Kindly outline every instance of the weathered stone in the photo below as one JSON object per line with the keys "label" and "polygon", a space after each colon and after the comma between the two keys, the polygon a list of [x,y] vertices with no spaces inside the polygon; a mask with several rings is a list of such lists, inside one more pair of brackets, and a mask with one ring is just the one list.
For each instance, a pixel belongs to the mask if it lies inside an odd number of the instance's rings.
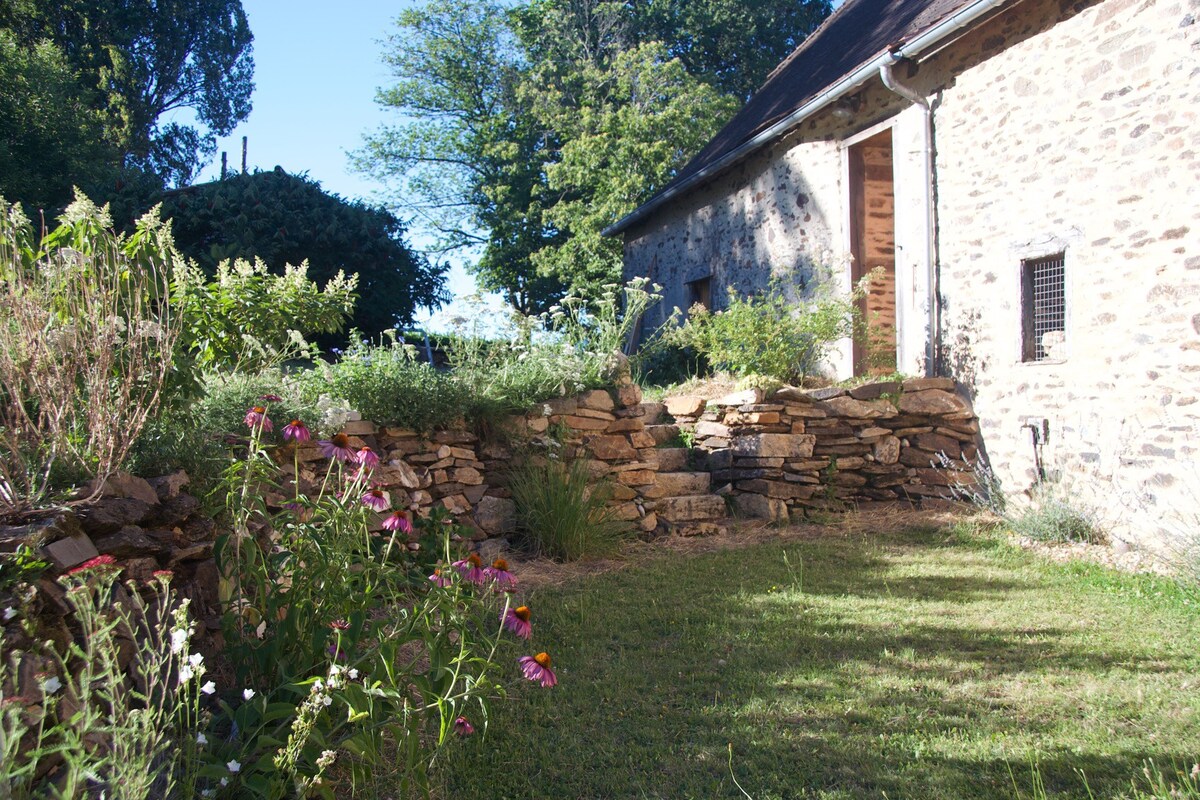
{"label": "weathered stone", "polygon": [[466,497],[461,494],[454,494],[442,498],[440,503],[449,511],[453,514],[458,515],[470,513],[471,507]]}
{"label": "weathered stone", "polygon": [[549,428],[549,418],[544,416],[529,417],[526,424],[529,430],[535,433],[543,433]]}
{"label": "weathered stone", "polygon": [[813,403],[814,399],[809,392],[800,388],[791,386],[784,386],[774,392],[770,397],[771,400],[792,404],[807,405]]}
{"label": "weathered stone", "polygon": [[346,421],[341,427],[341,432],[351,435],[358,436],[367,436],[376,434],[377,428],[373,422],[364,420],[357,421]]}
{"label": "weathered stone", "polygon": [[629,440],[634,447],[639,449],[654,448],[658,443],[654,437],[644,431],[634,431],[629,434]]}
{"label": "weathered stone", "polygon": [[618,519],[624,521],[632,521],[640,518],[642,512],[635,503],[622,503],[614,504],[609,507],[614,516]]}
{"label": "weathered stone", "polygon": [[658,488],[662,490],[664,496],[679,496],[704,494],[709,492],[711,479],[709,472],[659,472],[657,482]]}
{"label": "weathered stone", "polygon": [[781,420],[781,415],[777,412],[745,412],[738,411],[734,412],[730,412],[725,416],[724,423],[729,426],[744,425],[767,425],[779,423]]}
{"label": "weathered stone", "polygon": [[646,533],[650,533],[656,529],[658,524],[658,518],[656,512],[648,512],[638,521],[638,526],[640,530]]}
{"label": "weathered stone", "polygon": [[730,428],[720,423],[702,420],[696,423],[694,430],[695,436],[699,438],[716,437],[725,438],[729,437],[731,433]]}
{"label": "weathered stone", "polygon": [[915,436],[912,440],[913,445],[929,452],[943,454],[951,458],[957,458],[961,456],[961,443],[956,439],[932,433]]}
{"label": "weathered stone", "polygon": [[591,408],[579,407],[573,416],[604,420],[610,422],[614,421],[618,418],[613,412]]}
{"label": "weathered stone", "polygon": [[41,547],[56,540],[84,535],[77,516],[69,512],[59,511],[43,519],[19,526],[0,526],[0,552],[12,553],[21,545],[27,545],[34,548]]}
{"label": "weathered stone", "polygon": [[799,458],[806,458],[812,455],[816,437],[810,434],[758,434],[735,437],[732,441],[733,456]]}
{"label": "weathered stone", "polygon": [[378,467],[373,476],[376,481],[385,486],[398,486],[408,489],[415,489],[420,487],[420,479],[410,466],[402,460],[392,459]]}
{"label": "weathered stone", "polygon": [[895,381],[884,381],[861,385],[850,390],[849,394],[853,399],[865,401],[877,399],[885,395],[895,395],[901,393],[902,383]]}
{"label": "weathered stone", "polygon": [[902,387],[904,392],[916,392],[934,389],[935,390],[953,390],[956,384],[953,379],[942,377],[920,377],[908,379],[903,382]]}
{"label": "weathered stone", "polygon": [[[614,483],[612,486],[612,499],[616,501],[629,501],[638,497],[638,492],[631,487],[620,483]],[[651,496],[647,491],[644,496]],[[655,487],[646,487],[649,488],[657,488]]]}
{"label": "weathered stone", "polygon": [[689,448],[662,448],[657,451],[659,468],[660,472],[674,472],[687,471],[691,460]]}
{"label": "weathered stone", "polygon": [[541,404],[545,409],[549,409],[549,413],[545,416],[568,415],[573,415],[579,406],[575,397],[562,397],[545,401]]}
{"label": "weathered stone", "polygon": [[737,481],[734,486],[741,491],[779,499],[803,499],[811,496],[815,490],[811,486],[779,480],[753,479]]}
{"label": "weathered stone", "polygon": [[603,431],[610,425],[608,420],[589,418],[590,417],[568,416],[563,418],[563,422],[570,427],[576,430],[583,431]]}
{"label": "weathered stone", "polygon": [[640,432],[645,429],[645,423],[641,418],[635,417],[616,419],[608,425],[604,432],[611,434],[633,432],[635,431]]}
{"label": "weathered stone", "polygon": [[637,452],[624,435],[603,435],[591,438],[587,443],[588,447],[597,459],[608,461],[635,460],[637,456]]}
{"label": "weathered stone", "polygon": [[87,535],[80,535],[59,539],[42,547],[40,552],[60,571],[65,571],[98,556],[99,552]]}
{"label": "weathered stone", "polygon": [[601,390],[591,390],[579,394],[577,398],[578,408],[583,409],[590,409],[610,412],[616,407],[612,397],[607,391]]}
{"label": "weathered stone", "polygon": [[654,440],[656,444],[663,444],[671,441],[675,439],[679,436],[680,430],[679,426],[671,424],[669,425],[650,425],[645,428],[645,432],[649,434]]}
{"label": "weathered stone", "polygon": [[[839,396],[822,402],[821,407],[833,416],[863,419],[872,419],[887,416],[887,410],[873,403],[854,399],[848,396]],[[892,415],[895,415],[895,409],[885,403],[891,410]]]}
{"label": "weathered stone", "polygon": [[476,469],[469,467],[460,467],[451,471],[451,480],[455,482],[470,486],[479,485],[483,483],[483,478],[480,472]]}
{"label": "weathered stone", "polygon": [[642,402],[643,395],[641,387],[633,383],[620,385],[617,389],[617,405],[624,407],[634,407]]}
{"label": "weathered stone", "polygon": [[123,527],[117,531],[94,539],[95,550],[103,554],[110,555],[118,559],[123,559],[156,554],[161,549],[158,543],[145,535],[141,528],[130,525]]}
{"label": "weathered stone", "polygon": [[80,497],[86,497],[94,495],[103,498],[131,498],[139,500],[149,505],[157,504],[160,500],[158,494],[148,481],[124,472],[116,472],[105,480],[97,493],[94,481],[88,484],[86,488],[80,491]]}
{"label": "weathered stone", "polygon": [[148,480],[161,502],[179,495],[183,486],[190,484],[190,476],[182,469],[168,475]]}
{"label": "weathered stone", "polygon": [[894,436],[888,436],[875,443],[873,447],[872,454],[875,460],[883,464],[894,464],[899,460],[901,449],[901,443],[899,439]]}
{"label": "weathered stone", "polygon": [[861,440],[868,441],[891,435],[892,431],[887,428],[877,427],[871,426],[858,431],[857,435]]}
{"label": "weathered stone", "polygon": [[623,484],[631,486],[641,486],[655,484],[657,479],[657,474],[650,470],[631,470],[617,473],[616,474],[616,479]]}
{"label": "weathered stone", "polygon": [[738,406],[761,403],[764,398],[764,393],[761,389],[755,388],[751,388],[732,393],[724,396],[714,401],[716,405],[723,406]]}
{"label": "weathered stone", "polygon": [[465,486],[462,493],[472,505],[476,504],[486,496],[489,488],[486,484],[473,485]]}
{"label": "weathered stone", "polygon": [[484,496],[475,506],[473,515],[476,522],[484,531],[493,536],[511,533],[516,527],[516,506],[512,500],[488,496]]}
{"label": "weathered stone", "polygon": [[968,411],[968,406],[966,402],[957,396],[938,389],[929,389],[924,391],[906,392],[901,396],[899,403],[900,411],[911,414],[919,414],[940,415]]}
{"label": "weathered stone", "polygon": [[809,390],[806,393],[810,400],[821,401],[826,401],[846,395],[847,393],[845,389],[838,387],[826,387],[824,388]]}
{"label": "weathered stone", "polygon": [[666,398],[663,403],[668,414],[674,417],[684,416],[689,417],[697,417],[705,411],[706,402],[702,397],[690,396],[683,396]]}
{"label": "weathered stone", "polygon": [[636,406],[629,409],[630,416],[639,417],[647,424],[656,424],[666,413],[666,408],[664,404],[660,402],[648,402],[644,401]]}
{"label": "weathered stone", "polygon": [[659,517],[668,522],[673,523],[724,518],[727,513],[724,498],[715,495],[707,494],[691,496],[666,498],[657,502],[656,511]]}
{"label": "weathered stone", "polygon": [[[148,519],[152,507],[149,503],[135,498],[115,497],[104,499],[80,512],[80,521],[84,531],[90,535],[102,535],[114,532],[127,525],[138,524]],[[156,494],[155,504],[159,503]]]}

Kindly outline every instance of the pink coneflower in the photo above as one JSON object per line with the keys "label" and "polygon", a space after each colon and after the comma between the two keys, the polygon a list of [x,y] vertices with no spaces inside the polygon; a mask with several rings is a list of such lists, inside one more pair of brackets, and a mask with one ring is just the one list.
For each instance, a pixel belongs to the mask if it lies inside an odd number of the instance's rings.
{"label": "pink coneflower", "polygon": [[464,578],[469,581],[476,584],[482,584],[486,577],[480,557],[477,553],[472,552],[464,559],[455,562],[451,565],[457,569]]}
{"label": "pink coneflower", "polygon": [[273,403],[282,402],[282,398],[275,394],[265,394],[260,396],[258,400],[269,403]]}
{"label": "pink coneflower", "polygon": [[506,560],[501,558],[496,558],[491,566],[485,569],[485,576],[495,581],[502,588],[508,589],[516,586],[517,580],[513,574],[508,571],[508,565]]}
{"label": "pink coneflower", "polygon": [[367,470],[373,469],[381,462],[378,456],[369,446],[364,446],[358,450],[354,457],[355,461]]}
{"label": "pink coneflower", "polygon": [[428,577],[429,581],[440,587],[446,587],[451,584],[451,580],[442,574],[442,570],[440,568],[433,571],[435,572]]}
{"label": "pink coneflower", "polygon": [[311,438],[311,433],[303,421],[299,419],[294,419],[282,429],[282,433],[285,440],[292,440],[298,442],[308,442]]}
{"label": "pink coneflower", "polygon": [[350,625],[345,619],[338,619],[330,622],[330,628],[339,631],[344,631],[350,629]]}
{"label": "pink coneflower", "polygon": [[454,722],[454,732],[460,736],[469,736],[475,732],[474,726],[463,716],[458,716]]}
{"label": "pink coneflower", "polygon": [[263,406],[256,406],[247,411],[244,421],[247,426],[253,429],[261,426],[262,430],[268,432],[273,431],[273,425],[266,413],[266,408]]}
{"label": "pink coneflower", "polygon": [[542,652],[534,656],[522,656],[518,661],[524,675],[528,680],[539,683],[544,688],[553,687],[557,682],[557,678],[551,667],[551,659],[548,653]]}
{"label": "pink coneflower", "polygon": [[407,512],[401,511],[395,511],[383,522],[382,527],[387,530],[406,533],[410,533],[413,529],[412,525],[407,516]]}
{"label": "pink coneflower", "polygon": [[530,622],[531,612],[527,606],[519,606],[515,608],[510,608],[502,615],[501,620],[505,628],[519,637],[527,640],[531,638],[531,626]]}
{"label": "pink coneflower", "polygon": [[344,433],[339,433],[332,436],[330,440],[318,442],[324,457],[349,462],[354,461],[355,457],[354,451],[350,447],[349,437]]}
{"label": "pink coneflower", "polygon": [[364,505],[373,510],[380,513],[387,511],[389,507],[389,503],[382,490],[378,489],[371,489],[361,497],[361,501]]}
{"label": "pink coneflower", "polygon": [[92,570],[115,565],[116,561],[114,557],[106,554],[92,558],[73,568],[68,570],[67,574],[72,575]]}

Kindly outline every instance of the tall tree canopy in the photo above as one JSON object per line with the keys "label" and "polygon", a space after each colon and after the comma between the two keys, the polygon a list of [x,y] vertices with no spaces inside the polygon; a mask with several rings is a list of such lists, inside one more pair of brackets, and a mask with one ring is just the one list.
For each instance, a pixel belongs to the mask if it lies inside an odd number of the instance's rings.
{"label": "tall tree canopy", "polygon": [[[170,220],[177,248],[211,274],[222,259],[262,259],[273,272],[282,272],[285,264],[309,263],[309,277],[322,285],[339,271],[358,274],[359,302],[349,324],[372,336],[386,329],[409,324],[418,308],[439,306],[444,300],[445,267],[435,266],[407,245],[404,225],[391,213],[324,192],[316,181],[278,169],[241,175],[166,193],[161,216]],[[334,343],[327,336],[322,345]]]}
{"label": "tall tree canopy", "polygon": [[[215,137],[226,134],[250,113],[253,84],[252,35],[239,0],[0,0],[0,72],[33,78],[53,65],[54,82],[37,90],[43,95],[52,90],[57,105],[72,110],[70,115],[43,107],[38,96],[25,93],[0,99],[29,117],[44,114],[55,119],[2,131],[11,153],[46,153],[31,166],[28,157],[20,162],[43,173],[41,196],[18,196],[26,177],[20,173],[0,172],[0,190],[16,199],[50,208],[68,200],[73,182],[106,196],[132,172],[151,177],[159,186],[185,184],[215,148]],[[164,120],[164,114],[186,109],[194,116],[195,124]],[[49,154],[62,150],[73,156],[57,162]],[[79,147],[85,140],[95,147]]]}
{"label": "tall tree canopy", "polygon": [[378,102],[402,113],[404,121],[370,136],[356,157],[358,167],[386,182],[397,205],[416,216],[417,224],[438,235],[443,248],[475,247],[480,255],[474,269],[482,288],[503,292],[513,306],[524,312],[542,311],[569,290],[594,297],[600,285],[620,279],[621,246],[598,233],[661,188],[710,137],[769,72],[831,10],[827,0],[633,0],[528,0],[512,5],[489,0],[431,0],[400,15],[388,60],[397,82],[379,92]]}

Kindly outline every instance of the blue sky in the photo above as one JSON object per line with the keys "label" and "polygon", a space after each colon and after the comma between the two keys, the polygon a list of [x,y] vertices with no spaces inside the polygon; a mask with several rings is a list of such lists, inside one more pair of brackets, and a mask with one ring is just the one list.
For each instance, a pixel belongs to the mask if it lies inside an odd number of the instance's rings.
{"label": "blue sky", "polygon": [[[248,136],[248,168],[269,170],[278,165],[293,173],[307,173],[326,189],[348,198],[376,200],[381,185],[351,170],[347,153],[360,147],[364,134],[398,117],[374,104],[375,90],[390,83],[389,71],[382,59],[386,38],[392,31],[399,11],[415,4],[406,0],[341,0],[242,0],[254,36],[255,84],[252,113],[231,135],[218,141],[217,155],[198,180],[211,180],[220,174],[220,151],[227,151],[230,169],[241,169],[241,136]],[[461,296],[476,292],[474,280],[464,271],[459,257],[452,268],[449,286],[454,295]],[[443,319],[454,310],[437,315],[431,326],[443,328]],[[419,248],[426,242],[410,236],[410,242]]]}

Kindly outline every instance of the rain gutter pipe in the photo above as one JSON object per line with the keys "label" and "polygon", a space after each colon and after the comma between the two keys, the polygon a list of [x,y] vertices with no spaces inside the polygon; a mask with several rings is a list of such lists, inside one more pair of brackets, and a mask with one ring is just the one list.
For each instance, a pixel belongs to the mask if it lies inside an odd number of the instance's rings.
{"label": "rain gutter pipe", "polygon": [[773,124],[704,168],[635,210],[604,230],[601,235],[610,236],[618,234],[646,217],[663,204],[719,173],[749,154],[779,137],[828,104],[851,92],[878,74],[884,66],[903,58],[915,60],[924,52],[943,42],[957,32],[974,24],[996,9],[1013,0],[977,0],[900,46],[882,54],[841,79],[782,119]]}

